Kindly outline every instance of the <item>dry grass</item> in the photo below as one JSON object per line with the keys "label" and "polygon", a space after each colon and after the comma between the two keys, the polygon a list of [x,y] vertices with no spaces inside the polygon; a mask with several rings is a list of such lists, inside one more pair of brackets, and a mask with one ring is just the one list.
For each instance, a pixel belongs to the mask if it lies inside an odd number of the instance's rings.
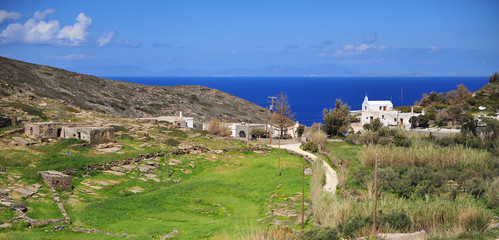
{"label": "dry grass", "polygon": [[453,164],[462,164],[466,165],[477,164],[485,164],[491,155],[489,153],[471,149],[460,146],[440,147],[435,147],[431,144],[420,141],[416,141],[410,148],[388,146],[370,145],[364,146],[359,154],[359,158],[364,166],[374,166],[375,157],[378,153],[380,164],[382,166],[393,166],[397,165],[410,166],[424,166],[430,164],[441,166]]}
{"label": "dry grass", "polygon": [[[401,199],[389,194],[382,194],[378,201],[378,210],[386,214],[398,212],[405,213],[410,219],[413,225],[407,230],[411,232],[423,230],[430,233],[445,231],[445,229],[452,229],[459,230],[460,233],[476,229],[480,229],[490,222],[490,217],[484,207],[470,198],[463,198],[452,200],[442,199],[422,200],[424,199],[413,200]],[[344,224],[356,217],[360,217],[372,215],[374,211],[372,188],[365,192],[354,195],[345,194],[341,197],[332,195],[322,191],[324,171],[320,164],[313,164],[314,175],[311,180],[311,200],[313,208],[314,220],[318,225],[336,228],[341,224]],[[396,232],[390,225],[383,225],[379,227],[379,231],[386,233]],[[355,237],[359,237],[369,233],[370,229],[367,227],[358,230]]]}

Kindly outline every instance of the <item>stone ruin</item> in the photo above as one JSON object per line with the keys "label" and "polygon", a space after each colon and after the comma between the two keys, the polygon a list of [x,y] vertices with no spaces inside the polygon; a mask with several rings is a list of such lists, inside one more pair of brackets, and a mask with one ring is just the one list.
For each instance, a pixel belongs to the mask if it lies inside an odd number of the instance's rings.
{"label": "stone ruin", "polygon": [[49,186],[56,188],[60,188],[68,190],[72,189],[72,179],[70,175],[67,175],[61,172],[51,170],[49,171],[41,171],[37,173],[41,175],[44,182],[46,184]]}
{"label": "stone ruin", "polygon": [[66,138],[74,138],[83,140],[87,141],[91,145],[97,145],[102,143],[106,143],[114,141],[114,129],[111,127],[107,127],[91,126],[80,124],[68,124],[64,123],[44,122],[26,122],[24,126],[24,131],[27,136],[41,139],[42,141],[47,139]]}
{"label": "stone ruin", "polygon": [[0,114],[0,128],[11,126],[14,126],[18,124],[19,122],[17,118],[18,117],[12,116],[1,116]]}

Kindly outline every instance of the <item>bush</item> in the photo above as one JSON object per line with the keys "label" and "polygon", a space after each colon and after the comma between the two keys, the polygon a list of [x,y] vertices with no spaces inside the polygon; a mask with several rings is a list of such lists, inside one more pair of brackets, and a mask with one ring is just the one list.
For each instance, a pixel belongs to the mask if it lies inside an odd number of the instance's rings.
{"label": "bush", "polygon": [[487,200],[487,204],[490,208],[495,209],[499,208],[499,178],[496,177],[489,185],[489,186],[485,195]]}
{"label": "bush", "polygon": [[119,125],[111,125],[111,126],[114,130],[114,132],[120,132],[118,131],[126,132],[130,131],[123,126]]}
{"label": "bush", "polygon": [[266,131],[263,129],[253,129],[250,133],[253,139],[254,138],[265,138],[267,135]]}
{"label": "bush", "polygon": [[467,207],[459,214],[459,222],[462,228],[463,227],[467,232],[474,231],[484,231],[487,227],[491,219],[492,218],[488,215],[484,209],[475,208]]}
{"label": "bush", "polygon": [[379,219],[382,225],[383,224],[388,224],[390,227],[400,231],[405,231],[409,229],[412,225],[412,223],[409,217],[406,213],[400,212],[393,212],[395,213],[385,214],[380,214]]}
{"label": "bush", "polygon": [[338,231],[335,229],[328,227],[322,227],[318,228],[315,228],[304,232],[303,237],[302,239],[313,240],[335,240],[340,239],[338,235]]}
{"label": "bush", "polygon": [[300,124],[297,129],[297,131],[298,137],[302,137],[305,130],[305,125],[301,124]]}
{"label": "bush", "polygon": [[35,107],[18,102],[9,102],[8,105],[12,107],[20,109],[30,115],[37,116],[42,119],[47,119],[47,117],[45,113],[44,113],[39,109]]}
{"label": "bush", "polygon": [[305,144],[300,147],[305,151],[311,152],[314,153],[318,152],[318,144],[317,144],[313,142],[309,142]]}
{"label": "bush", "polygon": [[231,135],[231,132],[229,128],[225,126],[226,125],[222,122],[221,122],[216,118],[211,118],[213,119],[208,122],[208,130],[211,134],[220,136],[225,137],[227,137]]}

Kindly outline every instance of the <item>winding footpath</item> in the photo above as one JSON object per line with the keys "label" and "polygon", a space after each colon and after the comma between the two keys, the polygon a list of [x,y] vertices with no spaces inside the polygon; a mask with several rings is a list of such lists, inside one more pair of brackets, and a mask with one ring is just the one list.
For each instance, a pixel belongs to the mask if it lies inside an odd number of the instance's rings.
{"label": "winding footpath", "polygon": [[[331,166],[324,161],[322,161],[325,170],[326,180],[324,187],[323,185],[324,190],[333,194],[335,193],[338,182],[338,178],[337,173],[333,170]],[[300,147],[300,143],[296,144],[292,144],[282,145],[280,147],[287,150],[298,154],[302,156],[307,157],[314,161],[315,161],[319,158],[317,156],[309,152],[304,151]],[[269,146],[274,148],[278,148],[278,146],[276,145],[269,145]]]}

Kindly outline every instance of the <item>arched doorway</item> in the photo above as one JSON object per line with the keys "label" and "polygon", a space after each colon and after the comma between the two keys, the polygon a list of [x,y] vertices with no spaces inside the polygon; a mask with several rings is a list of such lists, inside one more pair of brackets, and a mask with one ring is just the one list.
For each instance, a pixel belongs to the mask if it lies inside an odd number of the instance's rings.
{"label": "arched doorway", "polygon": [[242,138],[246,138],[246,134],[245,131],[240,131],[239,133],[239,137]]}

